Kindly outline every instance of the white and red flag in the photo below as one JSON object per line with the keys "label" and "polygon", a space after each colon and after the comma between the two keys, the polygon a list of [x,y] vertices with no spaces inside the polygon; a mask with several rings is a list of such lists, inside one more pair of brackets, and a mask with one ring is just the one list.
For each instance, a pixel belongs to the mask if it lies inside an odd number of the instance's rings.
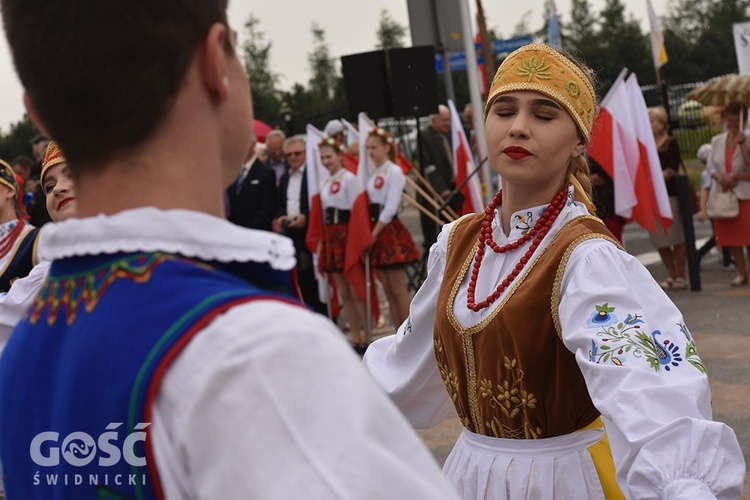
{"label": "white and red flag", "polygon": [[[471,153],[469,146],[469,142],[466,136],[460,119],[454,103],[449,98],[448,103],[451,119],[451,139],[454,163],[453,163],[455,182],[457,186],[461,185],[476,168]],[[476,213],[484,210],[481,182],[478,175],[473,175],[464,185],[460,191],[463,197],[463,203],[461,209],[461,214]]]}
{"label": "white and red flag", "polygon": [[306,127],[306,158],[307,180],[309,209],[308,226],[306,236],[306,245],[309,251],[315,254],[317,246],[323,235],[323,215],[320,194],[320,183],[329,176],[327,169],[322,165],[318,145],[322,140],[326,138],[325,134],[309,123]]}
{"label": "white and red flag", "polygon": [[645,102],[634,74],[625,80],[626,70],[623,70],[601,103],[601,109],[593,127],[591,143],[588,150],[590,157],[600,165],[614,181],[615,199],[615,214],[630,220],[636,220],[643,228],[656,233],[656,220],[666,230],[672,223],[672,214]]}
{"label": "white and red flag", "polygon": [[320,271],[317,250],[317,246],[323,236],[323,227],[324,223],[322,205],[320,194],[320,183],[329,176],[329,171],[322,165],[318,144],[327,136],[322,132],[312,125],[308,124],[306,128],[306,160],[308,199],[309,206],[308,223],[305,242],[308,250],[312,253],[316,279],[318,283],[319,297],[322,302],[330,304],[331,315],[336,318],[339,314],[339,308],[337,290],[331,277],[326,278]]}
{"label": "white and red flag", "polygon": [[[365,113],[360,112],[358,117],[359,139],[359,160],[356,174],[357,180],[358,193],[351,210],[345,252],[344,277],[362,301],[366,303],[366,273],[362,258],[363,252],[372,244],[372,235],[370,226],[369,203],[366,187],[370,169],[375,168],[366,151],[366,142],[368,131],[374,128],[374,124]],[[373,287],[370,294],[370,310],[373,317],[377,319],[380,315],[377,296]],[[374,283],[374,274],[371,268],[370,283]]]}

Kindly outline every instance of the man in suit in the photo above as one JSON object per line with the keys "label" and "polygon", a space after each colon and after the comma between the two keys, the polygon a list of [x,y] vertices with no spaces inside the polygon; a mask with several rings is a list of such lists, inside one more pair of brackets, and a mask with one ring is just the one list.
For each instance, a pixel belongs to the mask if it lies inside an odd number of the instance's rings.
{"label": "man in suit", "polygon": [[289,165],[286,160],[284,155],[283,146],[286,136],[282,130],[272,130],[266,137],[266,141],[267,165],[274,171],[276,184],[278,186],[281,176],[289,170]]}
{"label": "man in suit", "polygon": [[311,251],[307,249],[305,241],[308,224],[309,209],[306,164],[306,141],[304,136],[297,135],[286,139],[283,146],[285,156],[290,168],[280,178],[277,195],[277,223],[281,233],[292,239],[296,251],[299,286],[304,302],[316,311],[322,314],[327,314],[327,306],[319,299],[318,284],[315,277]]}
{"label": "man in suit", "polygon": [[[430,126],[421,131],[418,139],[420,165],[422,173],[426,180],[443,199],[447,198],[455,187],[452,154],[449,135],[451,126],[450,117],[450,112],[447,106],[440,105],[438,113],[430,116]],[[420,212],[420,220],[424,239],[423,244],[426,253],[437,239],[437,235],[440,229],[433,220]],[[460,208],[461,204],[458,194],[451,199],[450,205],[454,208]],[[435,208],[421,197],[419,201],[428,210],[434,212]]]}
{"label": "man in suit", "polygon": [[239,177],[227,190],[229,202],[229,215],[228,220],[233,223],[244,227],[271,231],[276,208],[276,181],[274,173],[270,168],[258,159],[254,149],[257,141],[253,140],[248,151],[248,155],[242,168]]}

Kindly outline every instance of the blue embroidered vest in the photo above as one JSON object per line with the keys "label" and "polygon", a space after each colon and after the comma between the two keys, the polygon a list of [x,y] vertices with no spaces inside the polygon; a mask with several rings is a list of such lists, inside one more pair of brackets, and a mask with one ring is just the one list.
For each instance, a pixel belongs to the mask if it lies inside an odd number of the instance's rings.
{"label": "blue embroidered vest", "polygon": [[188,342],[216,316],[237,304],[263,297],[299,303],[289,295],[289,273],[274,271],[268,265],[255,263],[226,265],[202,262],[162,253],[142,253],[69,258],[53,263],[50,276],[29,312],[13,333],[0,362],[0,453],[8,498],[109,499],[162,497],[148,437],[152,404],[164,372]]}

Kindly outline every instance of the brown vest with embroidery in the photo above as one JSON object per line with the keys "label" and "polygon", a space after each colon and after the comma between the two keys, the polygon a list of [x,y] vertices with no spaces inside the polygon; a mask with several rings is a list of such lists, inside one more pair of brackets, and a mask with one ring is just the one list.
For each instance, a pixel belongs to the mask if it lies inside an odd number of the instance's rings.
{"label": "brown vest with embroidery", "polygon": [[472,264],[484,214],[480,213],[463,219],[454,226],[448,242],[444,278],[438,298],[436,319],[435,324],[435,353],[442,377],[464,427],[474,433],[502,438],[525,439],[546,438],[568,434],[586,426],[599,416],[588,394],[584,380],[573,355],[560,340],[557,312],[562,273],[570,253],[580,242],[593,238],[615,239],[599,219],[592,217],[578,217],[567,223],[540,254],[518,277],[507,294],[483,322],[464,330],[453,315],[453,304],[458,288]]}

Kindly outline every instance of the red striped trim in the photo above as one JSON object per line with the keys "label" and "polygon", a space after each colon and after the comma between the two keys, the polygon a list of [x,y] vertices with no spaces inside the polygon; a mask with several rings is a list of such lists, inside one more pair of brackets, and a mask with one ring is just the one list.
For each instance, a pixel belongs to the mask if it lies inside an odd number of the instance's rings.
{"label": "red striped trim", "polygon": [[[150,381],[144,404],[144,422],[152,422],[152,406],[164,375],[175,359],[194,337],[217,317],[233,307],[256,300],[275,300],[302,307],[295,301],[281,297],[265,295],[239,298],[217,307],[198,319],[182,336],[161,359]],[[156,467],[154,454],[151,445],[151,441],[148,437],[151,427],[146,428],[147,438],[145,442],[147,465],[148,471],[153,483],[153,488],[158,499],[165,499]]]}

